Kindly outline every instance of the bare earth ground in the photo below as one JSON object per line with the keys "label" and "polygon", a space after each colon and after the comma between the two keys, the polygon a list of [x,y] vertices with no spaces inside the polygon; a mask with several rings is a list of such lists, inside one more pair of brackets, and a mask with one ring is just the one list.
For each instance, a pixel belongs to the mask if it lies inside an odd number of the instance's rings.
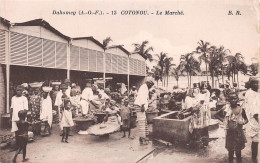
{"label": "bare earth ground", "polygon": [[[27,156],[30,160],[27,162],[38,163],[56,163],[63,162],[67,163],[84,162],[92,163],[93,162],[106,163],[110,162],[117,163],[133,163],[144,157],[141,162],[155,163],[158,162],[164,162],[187,163],[191,162],[193,163],[198,162],[202,163],[207,162],[211,162],[222,163],[227,162],[227,151],[225,148],[225,144],[224,131],[221,127],[217,130],[210,132],[210,137],[213,138],[218,137],[218,139],[210,142],[208,147],[201,149],[191,149],[187,146],[183,147],[175,145],[168,147],[162,144],[150,141],[148,146],[140,146],[138,140],[138,129],[136,128],[132,129],[135,139],[131,140],[127,138],[121,138],[122,133],[116,133],[109,136],[109,138],[102,138],[89,135],[79,135],[74,132],[74,135],[69,137],[69,143],[61,143],[61,138],[59,135],[58,127],[56,124],[53,128],[52,135],[47,137],[36,137],[36,141],[27,145]],[[15,153],[7,150],[0,150],[0,162],[2,163],[9,162]],[[250,138],[247,143],[246,148],[242,151],[243,163],[247,163],[251,162]],[[19,154],[17,162],[21,162],[23,156]],[[150,130],[151,126],[149,126]]]}

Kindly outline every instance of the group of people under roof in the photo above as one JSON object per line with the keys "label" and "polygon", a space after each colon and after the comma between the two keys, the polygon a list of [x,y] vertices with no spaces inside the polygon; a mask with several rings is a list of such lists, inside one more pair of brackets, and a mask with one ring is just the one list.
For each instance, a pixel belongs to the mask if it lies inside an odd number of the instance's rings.
{"label": "group of people under roof", "polygon": [[[29,89],[28,93],[24,92],[25,87],[21,85],[16,87],[16,94],[12,99],[11,105],[12,125],[12,132],[15,132],[16,140],[25,141],[25,139],[19,139],[19,136],[26,135],[24,131],[22,135],[20,130],[26,129],[26,127],[19,127],[18,123],[23,120],[22,111],[27,110],[29,115],[27,119],[30,123],[40,120],[46,125],[46,130],[50,131],[53,121],[59,122],[61,131],[62,142],[68,142],[68,138],[70,129],[74,124],[72,118],[80,115],[84,117],[93,117],[98,110],[106,114],[103,122],[110,123],[117,123],[124,132],[123,138],[128,130],[128,137],[132,139],[135,138],[130,133],[131,112],[134,110],[137,115],[139,134],[139,143],[145,145],[149,144],[148,133],[148,129],[146,111],[152,108],[157,108],[158,104],[158,96],[156,88],[155,90],[153,80],[149,78],[137,90],[136,86],[132,87],[128,94],[127,89],[119,89],[115,92],[111,92],[109,88],[105,88],[94,84],[88,79],[86,85],[82,92],[78,85],[71,83],[69,79],[65,79],[63,83],[57,82],[52,83],[52,90],[45,90],[38,88],[34,88],[33,94]],[[177,99],[182,103],[179,109],[179,118],[189,115],[192,117],[189,129],[191,134],[190,145],[202,144],[204,146],[208,145],[209,132],[208,129],[210,124],[211,114],[211,110],[216,109],[218,101],[225,105],[221,109],[223,112],[224,120],[223,118],[226,134],[226,149],[228,150],[229,162],[233,162],[234,154],[236,154],[237,162],[242,162],[242,156],[241,151],[245,148],[246,137],[243,126],[248,123],[248,133],[251,140],[252,159],[255,163],[257,160],[259,136],[259,121],[258,117],[260,108],[260,96],[258,91],[259,77],[251,77],[246,84],[246,89],[243,100],[239,99],[240,90],[235,87],[222,86],[218,91],[212,91],[208,83],[194,84],[193,88],[182,89],[174,88],[171,94],[176,97],[184,92],[185,96]],[[18,149],[24,149],[25,143],[17,143],[23,146]],[[53,110],[56,111],[56,116],[52,117]]]}

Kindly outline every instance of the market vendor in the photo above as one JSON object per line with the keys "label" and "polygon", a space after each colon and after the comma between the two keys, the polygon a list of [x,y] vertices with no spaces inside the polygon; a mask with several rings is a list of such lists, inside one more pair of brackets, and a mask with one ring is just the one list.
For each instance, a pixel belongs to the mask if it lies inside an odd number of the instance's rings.
{"label": "market vendor", "polygon": [[201,143],[203,144],[201,145],[207,146],[208,144],[208,140],[209,136],[208,129],[210,122],[210,111],[208,105],[205,101],[205,95],[201,94],[199,89],[194,89],[193,92],[192,98],[190,98],[190,104],[192,105],[187,105],[188,103],[186,104],[187,108],[191,107],[192,111],[192,117],[191,122],[190,131],[192,134],[192,142]]}
{"label": "market vendor", "polygon": [[116,124],[121,125],[121,118],[119,112],[119,108],[118,108],[114,105],[117,103],[113,100],[109,101],[111,100],[107,99],[106,102],[110,103],[110,107],[107,107],[105,111],[106,113],[106,115],[104,119],[104,122],[107,122]]}
{"label": "market vendor", "polygon": [[80,104],[82,109],[82,115],[84,116],[88,114],[90,102],[93,100],[93,93],[91,80],[87,80],[86,86],[82,93],[81,98]]}
{"label": "market vendor", "polygon": [[31,111],[31,115],[32,121],[38,121],[40,118],[40,112],[41,102],[40,89],[39,87],[35,87],[33,93],[34,94],[30,97],[29,104],[30,108],[28,109]]}
{"label": "market vendor", "polygon": [[148,135],[148,129],[146,116],[145,111],[147,110],[148,106],[149,93],[149,89],[154,85],[154,83],[151,78],[146,81],[146,83],[142,84],[138,91],[138,93],[134,103],[137,114],[138,124],[139,132],[139,136],[140,136],[139,140],[141,144],[147,145],[147,142],[146,135]]}
{"label": "market vendor", "polygon": [[40,117],[41,120],[44,124],[44,129],[43,129],[41,134],[43,135],[47,134],[50,134],[50,129],[51,131],[53,117],[52,108],[52,101],[50,97],[49,92],[48,90],[43,90],[44,92],[42,94],[41,112]]}

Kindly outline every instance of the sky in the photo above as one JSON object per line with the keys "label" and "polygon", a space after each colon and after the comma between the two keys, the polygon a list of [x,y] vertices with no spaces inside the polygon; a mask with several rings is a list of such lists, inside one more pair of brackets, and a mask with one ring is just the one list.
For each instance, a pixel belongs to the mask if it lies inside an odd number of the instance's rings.
{"label": "sky", "polygon": [[[259,22],[259,14],[257,13],[259,5],[259,0],[189,0],[162,0],[158,1],[152,0],[78,0],[71,1],[65,0],[35,0],[31,1],[27,0],[0,0],[0,16],[10,20],[12,23],[28,21],[34,19],[42,18],[51,24],[51,25],[64,34],[71,37],[77,37],[92,36],[101,42],[109,35],[113,41],[110,45],[123,45],[130,52],[134,50],[133,43],[140,43],[145,40],[149,40],[149,45],[154,48],[153,54],[164,52],[174,59],[174,63],[178,63],[180,55],[194,51],[196,48],[200,39],[208,42],[212,45],[218,46],[222,45],[226,48],[231,50],[231,55],[239,52],[243,54],[247,63],[251,64],[251,58],[255,57],[259,58],[259,30],[258,26]],[[60,11],[99,10],[110,13],[109,15],[53,15],[53,10]],[[121,10],[146,10],[151,14],[144,16],[128,15],[121,15]],[[156,13],[157,10],[164,13],[166,10],[173,11],[183,11],[184,15],[155,15],[150,13]],[[240,11],[241,15],[227,15],[230,10],[234,12]],[[110,15],[112,11],[117,11],[117,15]]]}

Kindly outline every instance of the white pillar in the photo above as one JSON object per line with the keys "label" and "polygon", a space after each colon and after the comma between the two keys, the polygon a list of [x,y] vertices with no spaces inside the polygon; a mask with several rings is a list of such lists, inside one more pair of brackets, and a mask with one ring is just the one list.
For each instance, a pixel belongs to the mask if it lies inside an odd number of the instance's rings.
{"label": "white pillar", "polygon": [[130,53],[128,56],[128,64],[127,77],[128,93],[129,96],[130,90],[130,67],[129,60],[131,59],[129,59],[131,55]]}
{"label": "white pillar", "polygon": [[10,39],[10,30],[8,30],[8,41],[7,46],[8,44],[6,59],[6,113],[10,113],[10,101],[9,103],[10,95],[10,42],[11,44]]}
{"label": "white pillar", "polygon": [[67,52],[67,78],[70,79],[70,51],[71,45],[71,41],[68,41]]}
{"label": "white pillar", "polygon": [[103,76],[104,86],[104,90],[106,87],[106,58],[105,51],[104,49],[103,58]]}

